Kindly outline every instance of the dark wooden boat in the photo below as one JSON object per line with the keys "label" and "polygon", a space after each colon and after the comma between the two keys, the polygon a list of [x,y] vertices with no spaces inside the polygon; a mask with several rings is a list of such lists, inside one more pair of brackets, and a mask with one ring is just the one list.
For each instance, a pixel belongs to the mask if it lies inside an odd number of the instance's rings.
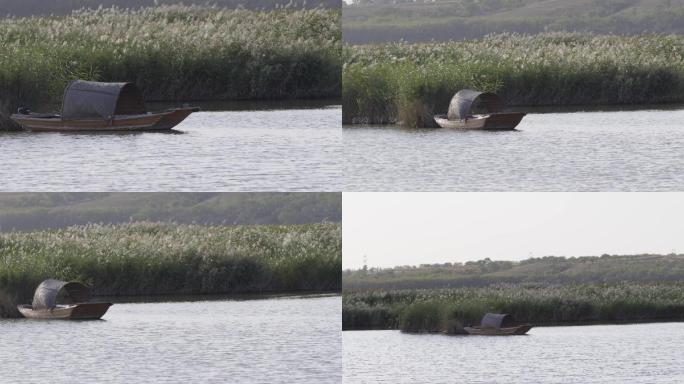
{"label": "dark wooden boat", "polygon": [[470,335],[500,336],[519,335],[525,335],[533,326],[529,324],[515,324],[512,316],[508,314],[496,314],[488,313],[483,316],[480,326],[464,327],[464,330]]}
{"label": "dark wooden boat", "polygon": [[[519,124],[526,114],[521,112],[503,112],[503,102],[496,94],[489,92],[481,92],[465,89],[455,94],[451,101],[447,115],[438,115],[434,116],[435,122],[442,128],[469,130],[514,130]],[[485,112],[480,114],[472,114],[475,110]]]}
{"label": "dark wooden boat", "polygon": [[[90,320],[99,319],[105,314],[112,303],[104,302],[89,302],[90,294],[89,288],[82,284],[77,282],[67,282],[51,279],[42,282],[35,291],[33,301],[31,305],[26,304],[17,306],[19,311],[25,318],[36,319],[57,319]],[[74,303],[66,304],[58,304],[57,300],[61,292],[65,292],[66,294]]]}
{"label": "dark wooden boat", "polygon": [[198,107],[186,107],[157,112],[147,112],[140,90],[133,83],[102,83],[77,80],[70,83],[65,90],[61,114],[46,114],[32,113],[20,108],[20,113],[12,114],[11,118],[25,129],[36,131],[93,132],[102,131],[159,131],[170,130],[179,124],[193,112],[199,111]]}
{"label": "dark wooden boat", "polygon": [[533,326],[529,325],[523,325],[511,327],[495,328],[483,328],[478,326],[470,327],[464,327],[464,330],[470,335],[483,335],[494,336],[517,335],[522,335],[527,333]]}
{"label": "dark wooden boat", "polygon": [[25,318],[40,319],[62,319],[89,320],[100,319],[107,311],[112,304],[110,303],[79,303],[81,304],[65,305],[57,305],[56,307],[49,309],[36,310],[30,305],[22,305],[18,306],[18,309]]}

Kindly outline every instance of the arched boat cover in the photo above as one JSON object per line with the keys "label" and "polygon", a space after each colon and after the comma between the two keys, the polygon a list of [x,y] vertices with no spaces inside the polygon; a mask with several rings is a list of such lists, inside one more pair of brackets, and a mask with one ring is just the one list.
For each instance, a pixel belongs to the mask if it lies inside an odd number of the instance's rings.
{"label": "arched boat cover", "polygon": [[90,292],[89,288],[82,284],[77,282],[67,282],[51,279],[49,279],[42,282],[35,290],[32,306],[34,310],[42,310],[55,308],[57,304],[57,298],[60,291],[64,289],[74,302],[79,303],[87,302],[90,298]]}
{"label": "arched boat cover", "polygon": [[142,95],[138,88],[132,83],[107,83],[76,80],[67,85],[64,95],[62,109],[62,119],[96,118],[109,119],[115,115],[127,115],[146,114],[146,109]]}
{"label": "arched boat cover", "polygon": [[467,118],[471,113],[472,108],[475,103],[485,108],[488,113],[495,113],[503,111],[503,102],[499,96],[490,92],[480,92],[468,89],[464,89],[456,93],[451,100],[447,117],[450,120],[462,120]]}
{"label": "arched boat cover", "polygon": [[498,328],[514,326],[514,320],[512,316],[508,314],[498,314],[488,313],[483,316],[481,323],[481,328]]}

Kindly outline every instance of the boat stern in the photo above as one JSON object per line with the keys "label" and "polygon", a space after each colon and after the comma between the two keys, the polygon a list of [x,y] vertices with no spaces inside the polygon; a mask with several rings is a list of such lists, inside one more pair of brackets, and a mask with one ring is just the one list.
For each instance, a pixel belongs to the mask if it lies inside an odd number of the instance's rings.
{"label": "boat stern", "polygon": [[82,304],[77,304],[76,306],[72,311],[70,319],[81,320],[94,320],[102,318],[112,304],[113,303],[84,303]]}

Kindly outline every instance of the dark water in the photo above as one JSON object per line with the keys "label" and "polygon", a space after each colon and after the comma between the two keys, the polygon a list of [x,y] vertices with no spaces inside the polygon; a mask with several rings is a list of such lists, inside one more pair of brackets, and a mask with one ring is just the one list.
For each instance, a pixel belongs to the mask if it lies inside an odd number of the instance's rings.
{"label": "dark water", "polygon": [[659,384],[684,382],[684,365],[681,360],[684,341],[684,323],[662,323],[656,324],[534,328],[525,336],[497,337],[473,336],[419,335],[402,334],[398,331],[343,331],[344,359],[344,383],[500,383],[504,384],[527,383],[655,383]]}
{"label": "dark water", "polygon": [[344,191],[667,191],[680,190],[684,182],[684,110],[665,110],[557,113],[538,113],[525,116],[518,131],[503,132],[461,131],[438,129],[405,129],[397,127],[344,127],[343,132],[344,160]]}
{"label": "dark water", "polygon": [[176,134],[160,133],[77,134],[69,133],[0,133],[0,191],[158,191],[162,190],[187,191],[341,191],[341,107],[337,106],[305,108],[277,110],[213,111],[195,113],[178,126]]}
{"label": "dark water", "polygon": [[109,383],[341,383],[342,377],[340,316],[342,303],[339,296],[321,297],[287,297],[262,300],[114,304],[101,321],[68,321],[0,320],[0,336],[2,341],[0,382]]}

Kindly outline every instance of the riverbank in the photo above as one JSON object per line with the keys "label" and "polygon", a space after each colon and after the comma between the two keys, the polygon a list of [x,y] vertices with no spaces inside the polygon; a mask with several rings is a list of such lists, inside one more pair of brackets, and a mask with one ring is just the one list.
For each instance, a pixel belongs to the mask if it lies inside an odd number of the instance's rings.
{"label": "riverbank", "polygon": [[282,225],[276,226],[223,226],[219,227],[141,222],[118,225],[94,225],[71,227],[67,229],[22,233],[8,233],[0,235],[0,261],[4,266],[0,273],[0,291],[5,291],[4,300],[0,297],[0,314],[11,315],[17,302],[30,302],[34,290],[41,281],[47,278],[80,281],[92,287],[95,296],[191,295],[253,293],[302,292],[339,292],[341,288],[341,228],[339,224]]}
{"label": "riverbank", "polygon": [[684,285],[680,282],[667,283],[573,284],[564,285],[552,284],[501,284],[478,287],[402,290],[375,290],[343,292],[343,330],[398,329],[408,332],[441,332],[451,334],[463,333],[463,326],[478,325],[485,312],[511,313],[517,321],[537,325],[573,325],[676,321],[684,321]]}
{"label": "riverbank", "polygon": [[479,40],[421,44],[396,43],[373,45],[346,45],[343,49],[343,123],[348,124],[384,124],[401,122],[408,126],[427,127],[434,126],[432,115],[446,112],[451,96],[460,89],[469,88],[496,92],[503,98],[507,106],[514,106],[620,105],[684,103],[684,38],[680,36],[649,35],[628,37],[561,33],[549,33],[531,36],[512,34],[491,35]]}
{"label": "riverbank", "polygon": [[222,10],[209,7],[189,6],[163,6],[133,10],[115,8],[78,11],[64,17],[0,18],[0,129],[17,128],[7,117],[20,106],[29,106],[34,110],[46,105],[60,105],[64,88],[69,81],[77,78],[102,81],[132,81],[140,87],[146,100],[162,101],[315,99],[340,97],[341,45],[340,11],[327,9],[258,11],[240,10]]}

